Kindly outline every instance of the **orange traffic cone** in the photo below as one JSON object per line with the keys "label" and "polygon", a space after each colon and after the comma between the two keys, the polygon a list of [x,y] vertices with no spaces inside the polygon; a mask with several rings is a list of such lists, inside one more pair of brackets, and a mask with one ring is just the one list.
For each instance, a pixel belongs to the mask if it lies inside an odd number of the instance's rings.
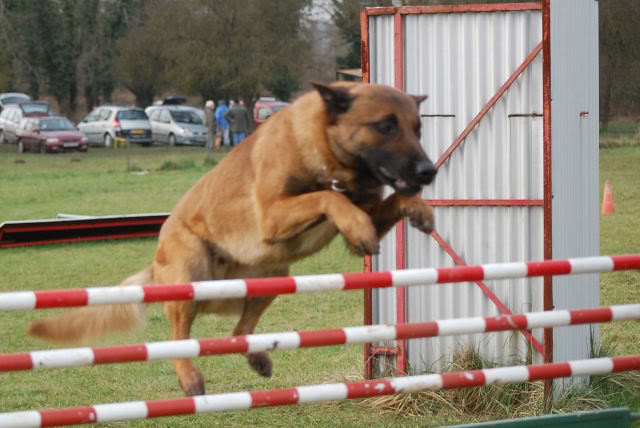
{"label": "orange traffic cone", "polygon": [[601,214],[605,215],[606,214],[615,214],[615,208],[613,200],[612,189],[611,183],[609,179],[605,180],[603,199],[602,203]]}

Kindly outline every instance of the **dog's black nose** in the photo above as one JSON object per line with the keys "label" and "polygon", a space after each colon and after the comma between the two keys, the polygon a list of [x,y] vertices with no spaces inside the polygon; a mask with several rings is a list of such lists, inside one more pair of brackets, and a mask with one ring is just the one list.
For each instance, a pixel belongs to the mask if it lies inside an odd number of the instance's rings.
{"label": "dog's black nose", "polygon": [[417,163],[416,168],[416,172],[419,179],[421,183],[427,185],[431,183],[434,179],[436,175],[438,170],[434,165],[428,158]]}

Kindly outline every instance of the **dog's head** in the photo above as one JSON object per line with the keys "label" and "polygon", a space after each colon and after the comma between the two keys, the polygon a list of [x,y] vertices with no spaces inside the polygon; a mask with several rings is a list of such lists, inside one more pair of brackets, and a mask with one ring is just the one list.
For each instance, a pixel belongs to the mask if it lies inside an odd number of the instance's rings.
{"label": "dog's head", "polygon": [[322,98],[327,110],[329,144],[334,155],[343,165],[355,168],[363,169],[381,183],[392,186],[395,191],[403,195],[414,195],[434,180],[437,170],[420,145],[420,136],[421,124],[418,107],[427,96],[410,96],[389,86],[346,83],[336,83],[328,86],[314,83],[313,85]]}

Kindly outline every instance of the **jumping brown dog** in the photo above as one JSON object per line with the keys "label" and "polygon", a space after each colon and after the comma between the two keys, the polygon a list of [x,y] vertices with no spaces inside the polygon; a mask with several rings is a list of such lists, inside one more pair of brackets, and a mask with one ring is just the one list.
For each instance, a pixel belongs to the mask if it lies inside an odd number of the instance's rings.
{"label": "jumping brown dog", "polygon": [[[411,224],[426,233],[432,232],[434,222],[432,209],[420,196],[420,189],[434,180],[436,169],[420,146],[420,119],[417,106],[427,97],[411,97],[391,87],[343,82],[329,85],[314,84],[315,90],[307,93],[276,114],[226,156],[222,162],[203,177],[186,193],[162,227],[152,266],[125,280],[123,284],[165,284],[217,279],[286,276],[290,264],[323,248],[340,232],[356,254],[376,254],[379,248],[379,239],[403,217],[408,217]],[[28,334],[63,343],[82,341],[109,332],[134,328],[144,320],[143,304],[126,304],[78,309],[54,318],[33,322]],[[191,326],[198,312],[237,313],[241,316],[232,334],[243,335],[252,333],[260,317],[275,297],[253,297],[200,301],[173,301],[166,304],[174,340],[189,338]],[[188,395],[204,394],[204,379],[189,359],[175,359],[173,364],[183,391]],[[271,376],[272,364],[266,353],[249,353],[249,365],[262,376]],[[396,192],[383,199],[383,185],[390,185]]]}

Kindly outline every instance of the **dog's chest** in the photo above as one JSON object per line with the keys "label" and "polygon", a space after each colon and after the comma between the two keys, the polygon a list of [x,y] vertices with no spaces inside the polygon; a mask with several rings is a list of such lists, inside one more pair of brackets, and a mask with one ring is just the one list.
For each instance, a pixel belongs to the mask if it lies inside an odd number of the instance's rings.
{"label": "dog's chest", "polygon": [[380,200],[381,196],[381,187],[379,183],[375,183],[361,177],[355,177],[360,179],[347,181],[339,178],[332,178],[322,173],[314,177],[308,177],[290,176],[285,183],[284,194],[290,196],[298,196],[304,194],[320,191],[332,191],[343,194],[346,197],[354,204],[358,206]]}
{"label": "dog's chest", "polygon": [[323,219],[294,237],[289,239],[282,243],[286,248],[286,251],[291,254],[295,254],[295,258],[305,257],[312,254],[326,246],[338,233],[338,229],[331,223],[325,219]]}

